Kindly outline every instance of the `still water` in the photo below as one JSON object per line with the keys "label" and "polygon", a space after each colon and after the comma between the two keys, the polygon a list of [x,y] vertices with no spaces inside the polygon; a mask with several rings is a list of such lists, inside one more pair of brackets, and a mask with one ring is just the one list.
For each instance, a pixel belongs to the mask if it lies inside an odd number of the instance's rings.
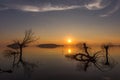
{"label": "still water", "polygon": [[[70,58],[70,55],[81,52],[80,51],[80,50],[75,47],[67,46],[69,47],[65,47],[50,49],[34,47],[28,47],[23,49],[22,61],[20,62],[18,62],[18,57],[14,57],[14,54],[13,56],[5,55],[5,50],[8,50],[8,48],[4,47],[3,49],[1,46],[0,51],[0,80],[120,80],[120,48],[114,48],[110,49],[109,53],[110,57],[109,61],[111,61],[110,65],[109,67],[104,66],[100,67],[102,69],[100,69],[93,64],[94,63],[87,64],[85,69],[85,63],[80,61],[72,60],[74,59]],[[91,54],[99,50],[100,50],[100,48],[96,48],[95,50],[94,47],[91,51]],[[105,53],[100,53],[103,54]]]}

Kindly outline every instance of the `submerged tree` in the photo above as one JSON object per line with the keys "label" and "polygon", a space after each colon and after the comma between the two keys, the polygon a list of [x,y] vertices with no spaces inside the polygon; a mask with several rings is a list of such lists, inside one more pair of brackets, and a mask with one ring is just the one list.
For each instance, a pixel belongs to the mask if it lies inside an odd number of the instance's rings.
{"label": "submerged tree", "polygon": [[87,54],[89,56],[90,55],[89,52],[90,47],[86,44],[88,43],[83,42],[85,43],[79,43],[76,45],[79,49],[83,51],[83,53]]}
{"label": "submerged tree", "polygon": [[86,43],[83,43],[83,49],[88,56],[89,56],[88,48],[89,48]]}
{"label": "submerged tree", "polygon": [[89,46],[85,43],[84,43],[80,46],[82,46],[81,50],[82,48],[83,52],[78,53],[74,55],[74,59],[78,60],[79,61],[84,61],[88,60],[88,59],[92,61],[96,61],[97,55],[102,51],[98,51],[92,54],[91,55],[90,51],[88,50],[92,48],[88,47]]}
{"label": "submerged tree", "polygon": [[[13,58],[12,67],[9,71],[11,70],[13,73],[14,69],[15,68],[19,66],[22,65],[22,66],[24,70],[24,72],[31,73],[32,72],[34,67],[36,67],[36,64],[31,63],[27,61],[23,60],[23,55],[22,57],[23,52],[23,48],[26,47],[31,43],[37,40],[34,36],[34,32],[33,34],[32,30],[29,30],[25,31],[25,34],[22,40],[14,40],[13,44],[7,46],[11,48],[4,51],[4,55],[5,57],[9,57]],[[0,70],[1,72],[4,70]],[[7,69],[6,72],[8,71]]]}
{"label": "submerged tree", "polygon": [[104,48],[105,53],[105,57],[106,61],[105,60],[105,65],[110,65],[109,60],[109,50],[111,46],[111,44],[106,44],[102,45],[103,50]]}
{"label": "submerged tree", "polygon": [[7,57],[8,59],[8,57],[12,59],[13,57],[12,66],[13,67],[9,67],[11,68],[7,70],[5,69],[0,69],[0,73],[5,73],[3,72],[11,73],[15,71],[15,68],[19,68],[21,66],[23,69],[24,73],[28,75],[29,76],[32,72],[35,67],[36,67],[38,66],[34,63],[31,63],[22,59],[24,58],[19,56],[21,55],[17,55],[20,53],[17,49],[7,49],[9,50],[5,50],[4,53],[4,57]]}
{"label": "submerged tree", "polygon": [[109,56],[109,48],[111,47],[110,43],[109,45],[107,44],[102,46],[105,51],[104,54],[105,52],[105,56],[102,55],[102,50],[98,51],[94,53],[92,53],[89,51],[90,47],[87,47],[89,46],[85,43],[84,43],[81,45],[80,43],[79,47],[83,46],[82,47],[81,50],[82,48],[83,52],[81,52],[71,55],[65,57],[72,59],[73,60],[79,61],[78,62],[79,64],[77,66],[78,70],[82,70],[87,71],[89,67],[94,65],[95,67],[101,71],[108,71],[113,68],[116,64],[115,61],[110,59]]}
{"label": "submerged tree", "polygon": [[25,32],[24,36],[22,40],[14,40],[13,44],[12,45],[8,45],[8,47],[10,47],[14,49],[18,49],[20,53],[20,60],[23,60],[21,59],[22,57],[23,48],[29,46],[27,45],[35,41],[36,40],[38,39],[35,39],[34,34],[32,31],[33,30],[28,30],[26,31]]}

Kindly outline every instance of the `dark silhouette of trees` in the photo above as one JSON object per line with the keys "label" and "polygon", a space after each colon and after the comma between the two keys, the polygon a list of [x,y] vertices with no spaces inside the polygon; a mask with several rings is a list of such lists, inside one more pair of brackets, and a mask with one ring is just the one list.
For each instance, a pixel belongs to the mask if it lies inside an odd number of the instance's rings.
{"label": "dark silhouette of trees", "polygon": [[108,44],[104,44],[101,46],[103,50],[105,53],[105,65],[110,65],[110,59],[109,56],[110,58],[109,52],[110,48],[114,46],[110,43],[106,43]]}
{"label": "dark silhouette of trees", "polygon": [[83,48],[83,53],[79,53],[74,55],[74,58],[79,61],[85,61],[89,59],[91,61],[95,61],[96,57],[97,59],[97,54],[101,52],[102,51],[98,51],[93,54],[94,55],[90,54],[91,53],[87,50],[91,48],[89,47],[88,47],[86,43],[83,43],[82,46],[83,46],[82,50]]}
{"label": "dark silhouette of trees", "polygon": [[20,61],[22,60],[21,57],[22,59],[22,54],[24,46],[25,47],[29,45],[27,44],[31,44],[30,43],[35,41],[36,40],[34,36],[34,32],[33,34],[32,30],[29,30],[25,31],[25,34],[23,40],[14,40],[14,45],[15,43],[18,47],[20,54]]}
{"label": "dark silhouette of trees", "polygon": [[9,70],[4,70],[0,69],[0,72],[9,72],[9,73],[14,71],[14,68],[18,68],[18,66],[22,65],[22,66],[24,70],[24,72],[31,73],[34,67],[38,66],[37,65],[24,60],[23,59],[23,55],[22,57],[23,53],[23,48],[26,47],[31,43],[37,40],[34,36],[34,32],[33,34],[32,30],[29,30],[25,31],[25,34],[22,40],[13,40],[15,41],[11,44],[7,46],[10,48],[4,51],[4,55],[5,57],[9,57],[13,59],[12,64],[12,68]]}
{"label": "dark silhouette of trees", "polygon": [[19,51],[16,49],[7,49],[9,50],[5,50],[4,53],[4,57],[11,57],[9,58],[13,57],[13,61],[11,62],[13,62],[12,65],[13,69],[15,65],[13,64],[15,64],[17,59],[19,55]]}
{"label": "dark silhouette of trees", "polygon": [[88,49],[89,47],[85,44],[87,43],[83,43],[83,49],[88,56],[89,56]]}
{"label": "dark silhouette of trees", "polygon": [[109,57],[109,51],[110,45],[109,44],[105,44],[102,46],[105,51],[105,55],[106,59],[105,65],[110,65],[108,55]]}
{"label": "dark silhouette of trees", "polygon": [[[71,55],[65,55],[65,57],[66,57],[79,62],[79,64],[77,66],[78,70],[84,69],[82,70],[87,71],[87,70],[91,65],[92,67],[92,64],[101,71],[108,71],[114,67],[115,63],[116,62],[111,60],[111,62],[110,63],[110,58],[108,57],[110,45],[103,45],[103,49],[105,50],[105,56],[106,54],[105,58],[102,54],[102,50],[96,52],[92,54],[89,52],[91,51],[87,50],[92,48],[88,47],[86,43],[83,43],[82,46],[83,52],[81,52]],[[80,48],[80,45],[79,46]]]}
{"label": "dark silhouette of trees", "polygon": [[10,73],[14,72],[15,67],[16,68],[19,68],[21,64],[22,68],[23,66],[24,73],[28,74],[29,76],[30,74],[33,70],[36,66],[37,67],[38,66],[34,63],[31,63],[27,61],[23,60],[23,57],[19,55],[17,55],[21,53],[16,49],[8,49],[10,50],[5,50],[4,52],[4,56],[7,57],[9,57],[13,59],[12,64],[12,68],[11,68],[8,70],[1,70],[0,68],[0,72],[5,72]]}

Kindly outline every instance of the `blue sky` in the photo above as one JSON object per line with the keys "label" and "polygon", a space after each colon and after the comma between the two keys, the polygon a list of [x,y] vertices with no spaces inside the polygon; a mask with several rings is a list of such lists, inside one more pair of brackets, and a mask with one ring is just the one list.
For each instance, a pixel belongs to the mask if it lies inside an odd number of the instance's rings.
{"label": "blue sky", "polygon": [[120,8],[120,0],[0,0],[0,31],[1,41],[16,38],[23,35],[21,34],[24,34],[24,31],[28,29],[33,29],[37,36],[40,36],[41,40],[50,41],[60,42],[66,38],[67,37],[72,37],[78,41],[98,41],[96,42],[102,41],[102,40],[107,42],[108,41],[119,42],[120,40],[119,36],[120,34]]}

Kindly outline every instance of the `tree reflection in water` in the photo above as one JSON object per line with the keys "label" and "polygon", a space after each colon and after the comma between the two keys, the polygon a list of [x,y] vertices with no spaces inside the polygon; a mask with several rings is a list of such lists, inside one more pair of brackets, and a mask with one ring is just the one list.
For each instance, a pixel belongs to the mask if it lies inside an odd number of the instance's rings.
{"label": "tree reflection in water", "polygon": [[14,72],[17,67],[17,69],[21,67],[22,67],[24,71],[25,74],[28,74],[28,77],[31,73],[32,71],[33,73],[33,69],[38,66],[34,63],[31,63],[27,61],[23,60],[23,55],[22,57],[23,53],[23,48],[28,46],[28,44],[30,44],[32,42],[38,40],[34,38],[32,30],[27,30],[29,31],[25,31],[24,38],[21,40],[14,40],[14,43],[10,45],[6,46],[10,48],[9,49],[4,51],[4,56],[8,58],[9,56],[9,58],[13,58],[12,64],[12,68],[11,68],[8,70],[6,70],[0,69],[0,72],[5,72],[10,73]]}
{"label": "tree reflection in water", "polygon": [[[87,68],[93,67],[93,66],[100,70],[100,71],[104,71],[102,72],[107,71],[108,71],[112,69],[116,64],[116,63],[109,55],[109,45],[106,46],[105,44],[103,48],[105,50],[98,51],[94,53],[93,54],[92,56],[89,49],[90,49],[92,48],[88,47],[86,43],[84,43],[83,42],[82,47],[83,52],[81,53],[73,54],[69,55],[65,55],[65,57],[70,58],[72,60],[74,60],[78,62],[77,67],[77,69],[81,71],[81,70],[86,71],[89,69]],[[104,53],[105,55],[106,56],[103,55]]]}
{"label": "tree reflection in water", "polygon": [[34,63],[31,63],[22,59],[24,58],[21,56],[20,57],[20,52],[18,50],[10,49],[9,50],[5,50],[4,55],[4,56],[8,58],[8,57],[12,59],[10,60],[14,60],[12,62],[12,68],[11,68],[8,70],[1,70],[1,72],[6,72],[10,73],[11,71],[11,73],[15,71],[15,69],[18,69],[23,68],[24,73],[28,75],[29,77],[30,75],[33,71],[34,68],[38,66]]}

